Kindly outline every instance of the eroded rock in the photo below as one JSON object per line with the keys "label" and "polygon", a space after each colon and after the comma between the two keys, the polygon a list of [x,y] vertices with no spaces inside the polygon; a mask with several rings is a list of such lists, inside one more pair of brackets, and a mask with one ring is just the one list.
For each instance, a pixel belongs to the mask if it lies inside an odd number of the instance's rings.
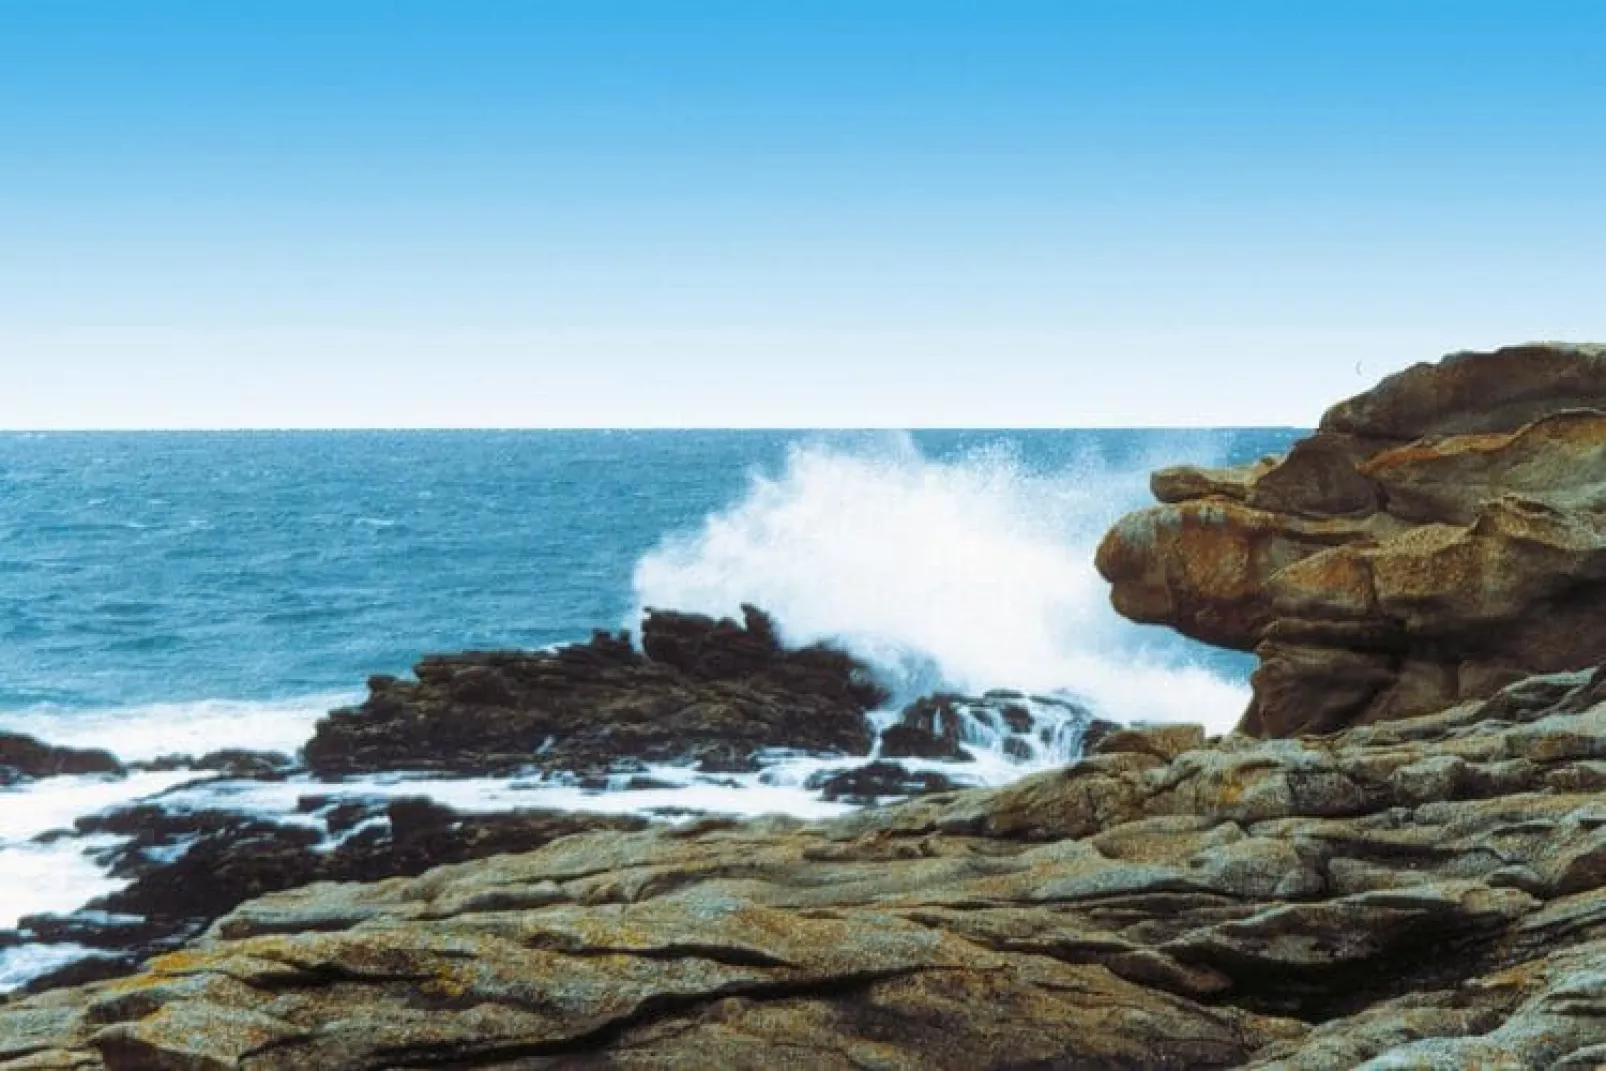
{"label": "eroded rock", "polygon": [[1416,366],[1329,410],[1317,431],[1276,462],[1229,471],[1171,470],[1155,486],[1163,505],[1122,518],[1100,546],[1097,560],[1118,611],[1140,622],[1167,624],[1206,642],[1256,653],[1261,662],[1243,729],[1268,736],[1331,731],[1345,726],[1429,712],[1458,701],[1483,698],[1523,676],[1592,666],[1606,647],[1606,398],[1606,348],[1602,347],[1536,344]]}

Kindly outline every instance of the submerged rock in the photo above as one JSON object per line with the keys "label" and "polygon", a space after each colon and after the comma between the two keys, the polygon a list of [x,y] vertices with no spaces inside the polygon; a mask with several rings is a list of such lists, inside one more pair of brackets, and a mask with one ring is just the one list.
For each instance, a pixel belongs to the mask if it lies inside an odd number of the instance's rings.
{"label": "submerged rock", "polygon": [[1606,347],[1535,344],[1418,365],[1329,410],[1317,431],[1279,460],[1228,473],[1170,469],[1155,478],[1155,492],[1166,504],[1122,518],[1099,547],[1097,562],[1119,611],[1137,621],[1166,624],[1206,642],[1257,653],[1260,663],[1243,729],[1272,737],[1317,732],[1432,711],[1455,701],[1483,698],[1524,675],[1578,669],[1596,663],[1606,645]]}
{"label": "submerged rock", "polygon": [[781,818],[582,833],[525,854],[502,855],[374,884],[316,884],[242,903],[185,949],[155,958],[138,976],[0,1004],[0,1068],[230,1066],[280,1071],[358,1067],[689,1067],[756,1068],[1253,1067],[1323,1071],[1357,1067],[1591,1067],[1606,1049],[1606,812],[1606,670],[1527,679],[1489,699],[1313,740],[1208,739],[1195,727],[1108,732],[1088,760],[1001,788],[955,792],[813,825]]}
{"label": "submerged rock", "polygon": [[846,654],[820,645],[791,650],[781,646],[769,617],[748,606],[743,623],[681,613],[647,611],[640,653],[624,637],[598,633],[590,642],[549,651],[475,653],[425,658],[416,668],[416,683],[381,676],[370,680],[370,696],[361,706],[337,711],[321,722],[304,755],[311,769],[322,776],[405,769],[473,774],[502,773],[533,767],[582,773],[608,770],[620,760],[696,763],[706,770],[749,770],[758,751],[779,748],[843,755],[867,754],[872,740],[865,714],[886,699],[865,668]]}

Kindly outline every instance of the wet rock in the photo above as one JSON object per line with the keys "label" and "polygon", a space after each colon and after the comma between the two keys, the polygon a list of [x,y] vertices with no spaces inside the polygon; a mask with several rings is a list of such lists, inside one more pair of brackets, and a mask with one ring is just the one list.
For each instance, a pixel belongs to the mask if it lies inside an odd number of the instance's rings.
{"label": "wet rock", "polygon": [[1080,750],[1081,738],[1094,720],[1088,708],[1062,695],[1028,695],[1016,691],[995,690],[976,697],[944,692],[922,698],[903,708],[896,722],[882,733],[880,755],[887,758],[915,758],[957,762],[973,761],[975,749],[995,750],[1019,762],[1069,761]]}
{"label": "wet rock", "polygon": [[1276,462],[1225,473],[1157,476],[1163,505],[1123,517],[1105,538],[1096,557],[1118,611],[1138,621],[1166,624],[1205,642],[1257,653],[1253,700],[1241,727],[1270,737],[1335,731],[1346,726],[1430,712],[1457,701],[1485,698],[1519,678],[1592,666],[1606,643],[1606,348],[1538,343],[1489,353],[1465,353],[1407,370],[1329,411],[1317,431]]}
{"label": "wet rock", "polygon": [[[641,829],[644,819],[543,811],[466,815],[424,798],[349,800],[306,797],[303,811],[322,819],[325,829],[283,824],[223,810],[173,812],[154,804],[137,805],[78,820],[79,835],[110,834],[127,839],[99,854],[100,861],[129,885],[72,914],[32,916],[21,920],[18,928],[29,941],[79,944],[115,954],[71,965],[34,981],[31,991],[126,973],[145,957],[178,946],[244,900],[320,881],[372,881],[419,874],[437,866],[534,848],[587,829]],[[331,847],[324,835],[345,837]]]}
{"label": "wet rock", "polygon": [[863,805],[871,805],[885,800],[948,791],[958,787],[951,778],[937,771],[912,771],[897,762],[877,761],[845,771],[817,774],[808,781],[807,788],[820,792],[824,799]]}
{"label": "wet rock", "polygon": [[897,722],[882,732],[880,754],[888,758],[919,758],[954,761],[969,761],[973,756],[961,745],[963,715],[956,708],[963,700],[956,695],[940,693],[916,701],[904,707]]}
{"label": "wet rock", "polygon": [[53,746],[20,734],[0,732],[0,783],[13,784],[20,780],[65,775],[106,774],[121,775],[125,768],[112,754],[103,750],[84,750]]}
{"label": "wet rock", "polygon": [[324,776],[392,769],[427,769],[469,774],[502,773],[529,768],[580,772],[609,770],[621,760],[688,763],[716,772],[753,770],[756,752],[780,747],[827,754],[866,754],[872,744],[865,714],[886,698],[862,666],[843,653],[819,645],[793,650],[782,647],[767,616],[748,606],[742,623],[688,614],[648,611],[639,653],[625,637],[599,633],[588,643],[542,652],[494,652],[425,658],[416,668],[417,682],[374,677],[366,703],[330,714],[304,751],[309,767]]}
{"label": "wet rock", "polygon": [[182,754],[167,755],[157,759],[129,764],[132,769],[166,771],[190,769],[211,772],[228,779],[281,781],[297,768],[293,757],[277,752],[262,752],[239,749],[225,749],[206,754],[198,758]]}

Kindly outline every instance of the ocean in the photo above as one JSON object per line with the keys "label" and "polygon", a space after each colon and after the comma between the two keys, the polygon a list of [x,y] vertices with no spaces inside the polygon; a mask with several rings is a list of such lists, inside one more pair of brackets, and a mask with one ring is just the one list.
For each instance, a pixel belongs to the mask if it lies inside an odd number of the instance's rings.
{"label": "ocean", "polygon": [[[747,601],[771,610],[787,640],[837,642],[869,662],[900,699],[937,689],[1009,688],[1073,696],[1112,720],[1192,720],[1227,729],[1245,702],[1248,659],[1116,618],[1091,563],[1096,542],[1115,517],[1148,501],[1147,473],[1167,463],[1238,463],[1286,448],[1299,433],[1288,428],[1175,431],[924,431],[920,432],[642,431],[120,433],[0,434],[0,728],[71,746],[108,748],[126,762],[235,747],[294,752],[326,709],[359,699],[369,674],[403,674],[425,652],[554,645],[635,623],[644,605],[728,615]],[[35,911],[67,911],[116,886],[86,852],[105,844],[82,837],[36,838],[93,811],[162,793],[166,806],[228,807],[289,816],[308,782],[193,784],[194,772],[172,769],[120,778],[61,777],[0,789],[0,929]],[[385,777],[346,787],[350,792],[430,794],[466,810],[542,805],[618,811],[676,805],[740,812],[830,813],[789,775],[712,786],[682,775],[682,790],[608,797],[562,785]],[[28,946],[0,953],[0,990],[76,953]],[[1026,772],[999,754],[970,776],[997,782]]]}

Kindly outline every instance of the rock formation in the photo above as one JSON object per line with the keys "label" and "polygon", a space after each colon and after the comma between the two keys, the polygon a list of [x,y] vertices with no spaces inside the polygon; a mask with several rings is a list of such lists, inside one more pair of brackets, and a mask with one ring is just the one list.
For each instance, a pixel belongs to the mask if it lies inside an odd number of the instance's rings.
{"label": "rock formation", "polygon": [[53,746],[21,734],[0,732],[0,785],[12,784],[22,780],[65,775],[102,774],[123,774],[124,768],[113,755],[102,750],[82,750]]}
{"label": "rock formation", "polygon": [[[1261,655],[1246,731],[1210,740],[1198,726],[1089,727],[1082,761],[1000,788],[947,791],[814,824],[783,818],[574,830],[548,815],[496,832],[404,803],[385,844],[362,841],[373,808],[311,800],[307,810],[350,836],[318,882],[240,902],[199,936],[125,976],[0,1001],[0,1071],[317,1070],[352,1068],[953,1068],[1575,1069],[1606,1066],[1606,613],[1606,349],[1547,345],[1460,356],[1409,370],[1335,409],[1285,457],[1236,470],[1165,470],[1153,482],[1163,505],[1120,521],[1098,555],[1124,613]],[[554,653],[426,659],[416,684],[379,680],[366,704],[325,721],[308,759],[325,773],[413,765],[447,770],[512,769],[557,754],[572,769],[606,770],[621,756],[742,768],[775,743],[863,755],[865,710],[882,700],[843,654],[782,651],[766,618],[750,611],[744,624],[654,614],[640,655],[615,636]],[[922,788],[919,762],[966,755],[961,714],[1026,747],[1041,742],[1024,706],[998,693],[978,700],[939,695],[905,708],[888,754],[820,788],[852,800]],[[291,836],[252,857],[226,837],[197,864],[234,899],[282,882],[280,863],[308,847]],[[151,871],[104,908],[152,911],[161,884]],[[458,847],[510,851],[426,870]]]}
{"label": "rock formation", "polygon": [[1484,353],[1461,353],[1399,373],[1325,413],[1315,434],[1297,443],[1285,457],[1234,470],[1170,469],[1155,474],[1152,489],[1162,505],[1123,518],[1106,537],[1096,558],[1119,611],[1137,621],[1166,624],[1203,641],[1258,654],[1253,701],[1241,727],[1252,733],[1283,737],[1429,712],[1461,700],[1480,698],[1525,675],[1582,668],[1599,662],[1606,647],[1606,346],[1537,344]]}
{"label": "rock formation", "polygon": [[188,948],[156,958],[138,975],[0,1004],[0,1069],[485,1067],[1118,1068],[1241,1066],[1284,1069],[1597,1067],[1606,1049],[1606,672],[1542,676],[1436,714],[1357,728],[1323,740],[1206,739],[1196,726],[1109,733],[1084,762],[1003,788],[949,793],[816,825],[781,819],[577,834],[525,855],[506,855],[373,884],[318,884],[244,903]]}
{"label": "rock formation", "polygon": [[[697,761],[720,770],[748,768],[762,750],[787,747],[866,757],[873,743],[865,712],[884,698],[861,665],[827,648],[784,649],[764,613],[747,607],[744,623],[676,613],[648,613],[642,655],[618,637],[600,634],[589,643],[544,652],[472,654],[425,658],[417,683],[377,678],[368,703],[324,720],[307,754],[323,774],[434,768],[471,776],[541,766],[594,790],[653,786],[642,759]],[[583,830],[642,828],[646,819],[537,811],[463,815],[424,799],[355,799],[311,794],[301,800],[304,821],[292,824],[230,810],[171,810],[157,800],[82,818],[73,830],[50,831],[41,840],[72,836],[116,839],[92,853],[126,888],[82,906],[64,904],[59,912],[22,918],[14,931],[0,931],[0,945],[74,942],[102,953],[30,981],[30,991],[129,974],[148,956],[177,947],[248,898],[321,881],[376,881],[502,853],[526,851]],[[960,743],[962,717],[976,718],[1023,748],[1047,738],[1020,695],[938,696],[912,703],[892,728],[885,758],[969,758]],[[806,786],[828,800],[868,805],[957,787],[946,775],[879,759],[819,773]],[[289,756],[231,750],[200,757],[172,756],[128,768],[196,771],[198,778],[282,780],[299,771]],[[53,748],[24,737],[0,735],[0,759],[27,776],[124,770],[111,754]],[[1085,714],[1062,699],[1032,700]]]}
{"label": "rock formation", "polygon": [[534,810],[466,815],[426,799],[349,800],[309,797],[302,800],[308,823],[294,826],[227,810],[169,811],[155,803],[138,804],[78,820],[77,834],[119,838],[99,855],[111,874],[130,884],[69,913],[23,917],[14,932],[0,931],[0,947],[27,941],[77,943],[102,953],[33,980],[27,988],[40,991],[76,981],[127,975],[152,954],[177,947],[243,901],[268,893],[324,881],[370,881],[421,874],[436,866],[535,849],[564,836],[597,829],[638,830],[647,824],[642,818]]}
{"label": "rock formation", "polygon": [[426,658],[416,668],[416,683],[380,676],[369,681],[370,697],[360,706],[336,712],[322,722],[304,752],[310,769],[323,776],[403,769],[489,775],[532,767],[583,774],[604,773],[621,762],[696,762],[711,770],[752,770],[754,753],[773,747],[852,755],[868,753],[872,740],[865,714],[886,698],[864,668],[845,654],[819,645],[793,650],[782,647],[766,614],[747,606],[743,623],[688,614],[649,611],[644,621],[641,653],[625,637],[599,633],[589,642],[546,651],[474,653]]}

